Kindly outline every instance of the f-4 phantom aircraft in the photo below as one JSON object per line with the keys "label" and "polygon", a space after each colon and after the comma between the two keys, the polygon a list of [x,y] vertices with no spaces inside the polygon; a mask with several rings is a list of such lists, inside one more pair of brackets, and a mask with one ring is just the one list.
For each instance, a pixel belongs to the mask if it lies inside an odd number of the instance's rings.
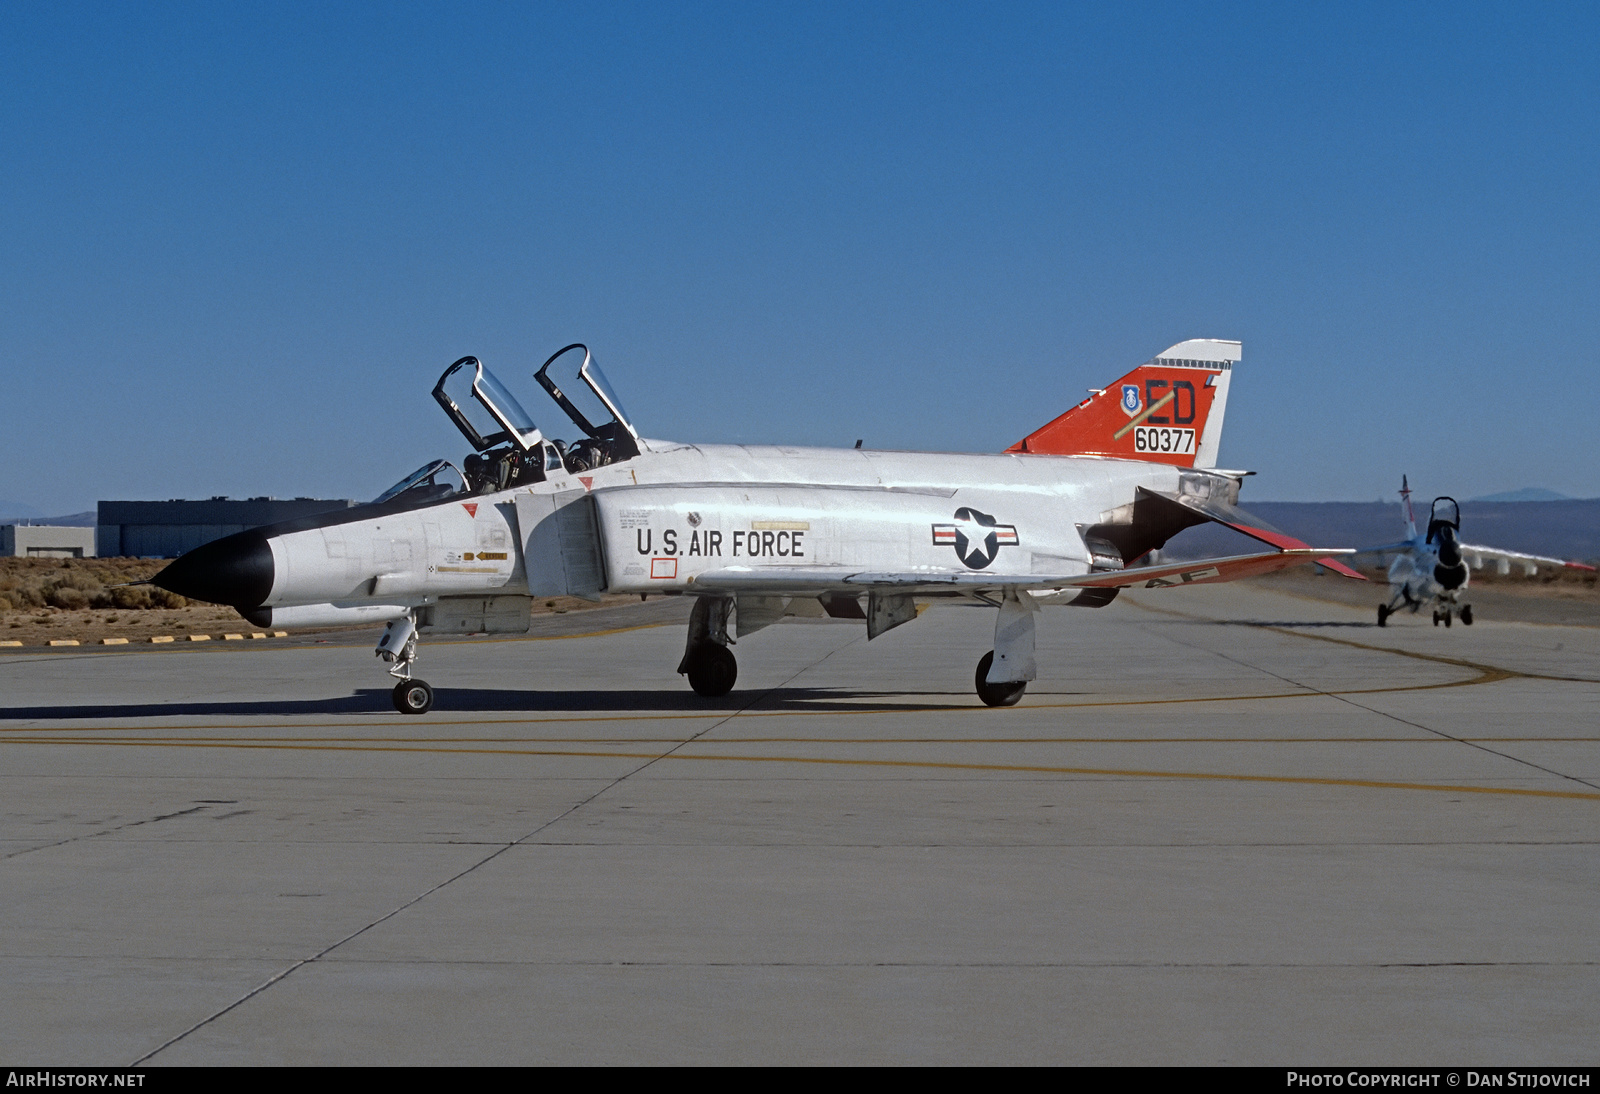
{"label": "f-4 phantom aircraft", "polygon": [[1499,574],[1508,574],[1513,564],[1519,565],[1529,577],[1537,573],[1539,565],[1594,570],[1581,563],[1459,542],[1460,508],[1454,497],[1442,496],[1434,499],[1425,533],[1418,533],[1407,477],[1403,475],[1401,491],[1407,539],[1394,543],[1362,549],[1357,553],[1393,555],[1388,570],[1391,598],[1378,607],[1378,626],[1386,626],[1389,616],[1407,606],[1413,614],[1426,605],[1431,607],[1433,624],[1449,627],[1454,615],[1466,626],[1474,622],[1472,606],[1466,599],[1471,568],[1481,568],[1487,561],[1496,563]]}
{"label": "f-4 phantom aircraft", "polygon": [[[1104,607],[1126,586],[1157,588],[1225,581],[1313,561],[1360,579],[1331,555],[1352,552],[1310,548],[1236,507],[1244,472],[1214,468],[1238,342],[1199,339],[1172,347],[997,455],[676,443],[642,439],[583,344],[568,345],[547,360],[534,377],[576,431],[573,443],[547,437],[509,391],[473,356],[446,368],[432,394],[474,449],[459,468],[444,459],[430,462],[366,505],[242,532],[199,547],[171,563],[153,582],[187,597],[233,606],[255,625],[292,628],[372,622],[387,624],[375,651],[390,667],[396,709],[418,715],[433,706],[433,690],[412,674],[419,634],[526,633],[532,598],[609,593],[682,595],[695,598],[679,672],[701,696],[721,696],[734,686],[738,667],[730,646],[788,615],[864,622],[870,640],[917,617],[917,601],[948,600],[987,605],[997,611],[993,646],[976,664],[975,687],[984,704],[1014,705],[1035,676],[1035,615],[1042,604]],[[1180,530],[1209,521],[1225,524],[1271,547],[1264,552],[1154,565],[1146,557]]]}

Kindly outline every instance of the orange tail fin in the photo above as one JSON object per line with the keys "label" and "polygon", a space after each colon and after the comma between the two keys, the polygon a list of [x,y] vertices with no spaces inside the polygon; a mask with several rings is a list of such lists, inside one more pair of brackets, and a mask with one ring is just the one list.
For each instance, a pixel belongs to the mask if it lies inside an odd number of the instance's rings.
{"label": "orange tail fin", "polygon": [[1006,450],[1014,453],[1099,456],[1207,468],[1216,466],[1232,367],[1241,357],[1239,342],[1197,338],[1180,343],[1137,368],[1106,389],[1093,391],[1088,398]]}

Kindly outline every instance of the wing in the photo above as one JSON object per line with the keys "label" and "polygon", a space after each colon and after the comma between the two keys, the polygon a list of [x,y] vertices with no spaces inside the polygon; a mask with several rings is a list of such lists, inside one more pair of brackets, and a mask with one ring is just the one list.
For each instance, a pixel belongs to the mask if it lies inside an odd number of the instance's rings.
{"label": "wing", "polygon": [[1011,590],[1047,593],[1079,589],[1115,589],[1137,586],[1155,588],[1228,581],[1310,563],[1328,564],[1330,555],[1350,554],[1346,551],[1303,547],[1248,555],[1240,555],[1074,575],[1007,575],[968,570],[923,570],[899,573],[873,572],[840,567],[730,567],[705,573],[691,580],[693,590],[764,595],[818,595],[829,592],[859,593],[868,589],[890,590],[899,595],[973,595]]}
{"label": "wing", "polygon": [[1507,571],[1512,564],[1521,565],[1530,576],[1536,572],[1539,565],[1544,565],[1593,572],[1595,567],[1576,561],[1508,551],[1486,546],[1462,543],[1460,547],[1462,554],[1475,569],[1487,562],[1495,562]]}

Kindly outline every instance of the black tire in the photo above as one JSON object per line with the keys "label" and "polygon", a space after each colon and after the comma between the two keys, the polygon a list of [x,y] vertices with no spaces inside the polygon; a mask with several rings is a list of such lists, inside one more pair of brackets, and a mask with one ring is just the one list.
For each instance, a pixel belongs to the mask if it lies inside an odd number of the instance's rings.
{"label": "black tire", "polygon": [[686,674],[693,690],[699,695],[708,698],[724,696],[732,690],[737,678],[737,665],[735,656],[724,646],[714,643],[705,643],[697,649],[691,661]]}
{"label": "black tire", "polygon": [[392,692],[393,703],[397,711],[403,714],[419,715],[424,714],[431,710],[434,702],[434,691],[425,681],[414,679],[409,681],[403,681],[395,686]]}
{"label": "black tire", "polygon": [[1452,621],[1452,614],[1449,610],[1443,613],[1443,621],[1446,628],[1450,628]]}
{"label": "black tire", "polygon": [[1460,616],[1463,625],[1471,626],[1473,622],[1472,606],[1469,605],[1461,607]]}
{"label": "black tire", "polygon": [[1438,612],[1434,612],[1432,621],[1434,626],[1437,627],[1440,622],[1440,617]]}
{"label": "black tire", "polygon": [[1378,605],[1378,621],[1377,625],[1381,627],[1386,627],[1387,619],[1391,613],[1387,605]]}
{"label": "black tire", "polygon": [[1026,691],[1027,682],[989,684],[986,679],[994,660],[994,655],[992,651],[983,656],[978,663],[974,678],[976,691],[981,700],[989,707],[1011,706],[1016,704]]}

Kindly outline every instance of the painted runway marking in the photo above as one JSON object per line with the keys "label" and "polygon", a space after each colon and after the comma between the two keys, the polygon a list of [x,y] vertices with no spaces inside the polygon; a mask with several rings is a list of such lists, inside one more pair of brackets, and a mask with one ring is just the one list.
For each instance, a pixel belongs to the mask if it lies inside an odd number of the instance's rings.
{"label": "painted runway marking", "polygon": [[[1226,781],[1465,793],[1600,801],[1600,793],[1372,780],[1207,772],[1187,772],[1046,765],[992,764],[935,761],[717,754],[698,754],[576,750],[485,748],[450,748],[396,745],[318,744],[266,742],[218,742],[104,740],[79,742],[52,740],[43,742],[56,745],[76,743],[90,747],[218,748],[222,749],[522,756],[537,757],[745,763],[770,763],[988,772],[1100,776],[1121,778]],[[680,748],[697,742],[692,740],[677,743]]]}

